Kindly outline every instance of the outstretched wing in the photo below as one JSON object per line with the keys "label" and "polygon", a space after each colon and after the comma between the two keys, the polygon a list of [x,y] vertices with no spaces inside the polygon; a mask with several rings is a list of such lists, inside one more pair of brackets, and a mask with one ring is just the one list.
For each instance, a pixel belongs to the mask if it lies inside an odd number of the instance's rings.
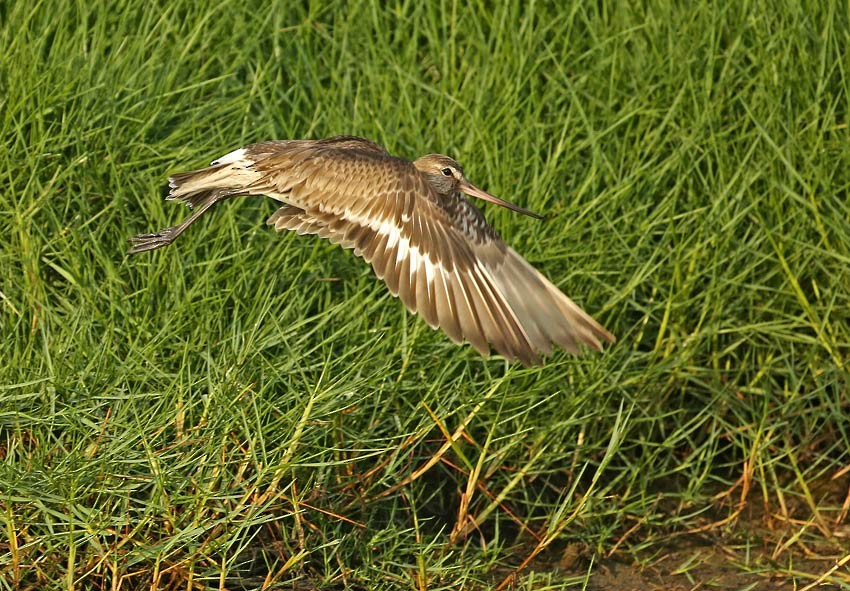
{"label": "outstretched wing", "polygon": [[417,312],[434,328],[440,327],[456,342],[469,341],[481,354],[489,355],[489,344],[503,356],[530,364],[539,361],[539,352],[550,353],[553,342],[576,354],[580,343],[601,350],[601,339],[613,343],[615,338],[502,241],[472,204],[464,199],[446,199],[437,194],[410,162],[392,157],[373,143],[360,144],[353,138],[335,139],[347,145],[288,142],[251,145],[240,158],[256,176],[245,192],[267,195],[286,203],[267,220],[277,229],[321,236],[352,250],[371,264],[375,272],[412,312]]}

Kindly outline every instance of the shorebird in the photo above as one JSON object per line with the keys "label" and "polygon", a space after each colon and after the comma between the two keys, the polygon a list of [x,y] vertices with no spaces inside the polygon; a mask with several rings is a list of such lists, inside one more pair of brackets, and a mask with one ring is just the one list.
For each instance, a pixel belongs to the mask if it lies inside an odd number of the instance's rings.
{"label": "shorebird", "polygon": [[464,194],[537,218],[542,217],[479,189],[466,179],[463,168],[450,157],[430,153],[412,162],[389,154],[383,147],[371,141],[353,136],[339,136],[326,139],[265,141],[237,149],[213,161],[208,168],[176,174],[169,178],[170,192],[166,199],[187,203],[195,211],[181,223],[158,232],[133,236],[131,254],[154,250],[169,245],[205,212],[221,201],[234,196],[265,195],[284,204],[266,221],[277,230],[318,235],[351,250],[371,264],[375,272],[412,312],[419,313],[432,328],[441,328],[454,342],[469,342],[481,355],[489,356],[491,346],[509,361],[517,359],[526,366],[540,363],[540,354],[551,354],[553,342],[573,354],[580,353],[580,344],[602,351],[602,340],[613,344],[617,339],[507,245]]}

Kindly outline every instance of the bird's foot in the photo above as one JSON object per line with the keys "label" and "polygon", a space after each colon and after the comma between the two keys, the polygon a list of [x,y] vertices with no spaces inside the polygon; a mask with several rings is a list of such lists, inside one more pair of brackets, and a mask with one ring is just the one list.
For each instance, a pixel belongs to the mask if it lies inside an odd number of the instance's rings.
{"label": "bird's foot", "polygon": [[129,239],[133,246],[129,252],[130,255],[153,250],[169,245],[177,236],[176,227],[169,227],[155,233],[151,233],[141,234],[134,236]]}

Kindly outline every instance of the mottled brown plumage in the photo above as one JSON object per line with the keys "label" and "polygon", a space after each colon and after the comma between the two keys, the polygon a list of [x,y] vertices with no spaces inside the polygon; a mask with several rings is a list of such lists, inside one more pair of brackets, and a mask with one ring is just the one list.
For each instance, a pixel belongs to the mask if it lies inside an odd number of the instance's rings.
{"label": "mottled brown plumage", "polygon": [[131,254],[167,246],[213,204],[231,196],[265,195],[284,203],[266,222],[278,229],[318,235],[351,250],[371,263],[375,272],[412,312],[418,312],[432,328],[441,327],[456,343],[466,341],[486,356],[491,346],[508,359],[518,359],[526,366],[540,361],[539,353],[551,353],[552,342],[575,354],[582,344],[601,351],[601,341],[615,342],[615,337],[583,311],[504,242],[462,193],[490,201],[527,215],[540,217],[480,190],[465,179],[461,166],[449,157],[430,153],[412,162],[389,155],[383,147],[362,138],[342,136],[320,140],[264,141],[229,153],[202,170],[176,174],[169,179],[171,190],[167,199],[185,202],[194,208],[192,215],[179,225],[157,233],[135,236]]}

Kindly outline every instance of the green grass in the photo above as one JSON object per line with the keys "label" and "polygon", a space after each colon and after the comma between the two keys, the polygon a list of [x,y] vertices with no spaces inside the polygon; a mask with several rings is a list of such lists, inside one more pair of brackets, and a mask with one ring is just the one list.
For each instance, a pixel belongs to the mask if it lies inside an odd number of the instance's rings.
{"label": "green grass", "polygon": [[[704,3],[561,3],[375,2],[282,4],[163,2],[158,10],[146,3],[56,1],[0,4],[0,435],[0,585],[6,589],[261,588],[475,589],[498,585],[519,567],[519,589],[592,588],[601,562],[612,561],[712,585],[695,567],[704,548],[718,545],[734,571],[756,579],[724,588],[773,588],[781,582],[850,588],[846,548],[850,452],[850,252],[849,21],[847,4]],[[620,337],[616,347],[577,359],[558,351],[540,368],[526,369],[458,347],[408,313],[351,253],[316,239],[276,234],[263,225],[273,203],[249,198],[220,206],[167,250],[128,258],[128,237],[181,220],[187,210],[160,198],[167,173],[197,167],[245,143],[273,138],[316,138],[343,133],[363,134],[407,158],[440,151],[458,158],[473,183],[547,216],[543,223],[489,207],[485,212],[507,241]],[[669,557],[695,539],[704,544],[687,556]]]}

